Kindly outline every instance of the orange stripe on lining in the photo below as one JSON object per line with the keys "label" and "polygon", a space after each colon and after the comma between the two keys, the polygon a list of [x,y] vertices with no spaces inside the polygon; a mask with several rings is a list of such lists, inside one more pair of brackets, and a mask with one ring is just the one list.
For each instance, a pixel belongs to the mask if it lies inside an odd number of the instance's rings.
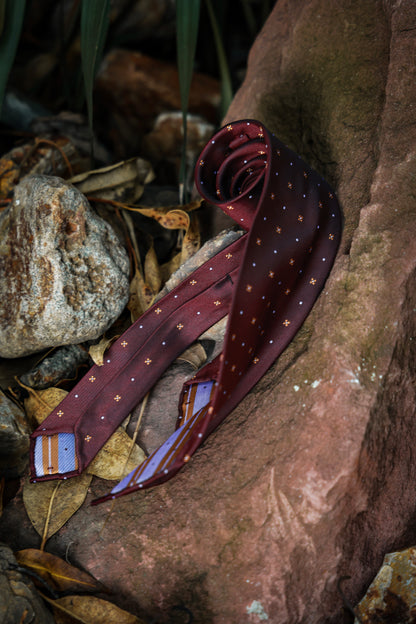
{"label": "orange stripe on lining", "polygon": [[189,389],[186,403],[184,405],[185,409],[184,418],[182,425],[186,423],[192,416],[193,412],[198,384],[192,384]]}
{"label": "orange stripe on lining", "polygon": [[52,469],[49,474],[55,474],[59,472],[59,434],[55,434],[50,437],[50,461],[51,461],[50,465]]}

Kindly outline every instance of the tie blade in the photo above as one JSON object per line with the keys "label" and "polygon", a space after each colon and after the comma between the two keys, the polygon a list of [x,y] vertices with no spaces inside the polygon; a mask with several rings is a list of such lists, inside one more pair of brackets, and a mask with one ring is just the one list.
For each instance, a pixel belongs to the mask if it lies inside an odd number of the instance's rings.
{"label": "tie blade", "polygon": [[138,490],[142,490],[169,480],[186,464],[205,438],[210,419],[208,412],[209,405],[205,405],[190,418],[180,427],[157,449],[141,464],[116,485],[108,495],[92,501],[93,506]]}

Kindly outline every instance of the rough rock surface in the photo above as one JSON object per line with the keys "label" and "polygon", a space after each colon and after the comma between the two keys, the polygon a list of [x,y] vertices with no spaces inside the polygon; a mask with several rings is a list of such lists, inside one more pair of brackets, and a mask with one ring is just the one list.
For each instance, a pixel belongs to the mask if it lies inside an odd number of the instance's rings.
{"label": "rough rock surface", "polygon": [[414,580],[416,573],[416,548],[412,547],[402,551],[388,554],[384,557],[383,564],[368,589],[366,595],[355,609],[357,616],[353,624],[378,624],[382,622],[390,623],[411,624],[415,621],[416,611],[416,586]]}
{"label": "rough rock surface", "polygon": [[[345,216],[344,238],[335,267],[318,302],[297,338],[274,366],[175,479],[155,489],[118,500],[113,507],[83,507],[47,547],[62,555],[69,544],[71,559],[118,593],[120,605],[161,622],[172,621],[173,607],[181,602],[193,610],[195,623],[211,624],[336,624],[353,621],[345,611],[336,585],[341,576],[350,575],[342,589],[351,604],[359,602],[387,553],[415,543],[416,340],[415,335],[416,284],[415,67],[416,4],[411,0],[338,0],[279,0],[250,55],[247,77],[226,118],[258,117],[326,175],[337,188]],[[21,504],[17,498],[1,520],[12,541],[29,545],[37,538],[23,519]],[[108,484],[94,482],[89,498],[109,491]]]}
{"label": "rough rock surface", "polygon": [[100,336],[120,314],[127,302],[129,289],[129,265],[127,255],[109,225],[93,212],[84,196],[72,186],[59,178],[35,175],[24,178],[15,189],[14,199],[10,207],[0,215],[0,356],[10,358],[22,356],[53,346],[83,342]]}
{"label": "rough rock surface", "polygon": [[[160,113],[181,110],[178,72],[175,64],[151,58],[141,53],[127,50],[115,49],[107,54],[102,63],[96,81],[95,92],[101,103],[97,110],[97,122],[102,124],[109,136],[115,150],[122,157],[134,155],[140,148],[143,135],[151,131],[154,122]],[[217,112],[220,101],[220,91],[218,81],[206,75],[195,73],[192,82],[189,100],[189,111],[202,116],[210,122],[217,122]]]}
{"label": "rough rock surface", "polygon": [[0,622],[3,624],[15,624],[29,622],[32,624],[53,624],[54,620],[51,614],[45,606],[29,577],[24,575],[21,570],[17,570],[18,564],[11,550],[4,544],[0,544]]}
{"label": "rough rock surface", "polygon": [[24,472],[28,462],[29,440],[29,436],[31,429],[23,411],[0,391],[0,477],[4,477],[8,479],[21,476]]}

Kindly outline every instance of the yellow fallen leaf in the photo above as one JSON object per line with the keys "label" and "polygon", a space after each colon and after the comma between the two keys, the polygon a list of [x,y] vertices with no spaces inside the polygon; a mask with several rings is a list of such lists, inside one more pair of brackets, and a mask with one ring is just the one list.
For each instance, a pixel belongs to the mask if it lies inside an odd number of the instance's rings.
{"label": "yellow fallen leaf", "polygon": [[[185,205],[180,204],[175,206],[159,206],[155,207],[135,206],[124,204],[120,204],[119,207],[133,212],[137,212],[147,217],[152,218],[168,229],[186,229],[188,222],[185,215],[199,208],[203,200],[199,198]],[[173,227],[176,223],[177,227]]]}
{"label": "yellow fallen leaf", "polygon": [[11,196],[13,190],[19,178],[20,171],[18,166],[13,160],[5,158],[0,158],[0,199],[5,199]]}
{"label": "yellow fallen leaf", "polygon": [[188,230],[190,222],[190,218],[188,214],[182,209],[173,209],[168,212],[160,218],[159,222],[164,228],[169,229],[175,229]]}
{"label": "yellow fallen leaf", "polygon": [[130,312],[132,321],[133,322],[145,312],[152,297],[149,297],[150,293],[147,292],[144,280],[139,270],[136,270],[135,274],[130,284],[130,295],[127,307]]}
{"label": "yellow fallen leaf", "polygon": [[[66,596],[55,600],[47,599],[48,603],[52,606],[56,624],[67,624],[71,622],[85,624],[145,624],[142,620],[130,613],[105,600],[92,596],[77,596]],[[69,615],[72,619],[68,620]]]}
{"label": "yellow fallen leaf", "polygon": [[[48,539],[64,525],[80,507],[85,499],[92,479],[92,475],[85,473],[81,475],[57,482],[56,480],[30,483],[28,479],[24,482],[23,489],[23,502],[27,513],[32,524],[39,535],[43,535],[46,521],[49,517],[48,529],[45,538]],[[53,498],[52,508],[50,504],[52,496]],[[56,488],[59,483],[59,490],[55,492]]]}
{"label": "yellow fallen leaf", "polygon": [[112,480],[120,480],[131,471],[139,464],[143,462],[146,456],[142,449],[137,444],[133,444],[132,440],[124,430],[120,426],[109,439],[86,469],[87,473],[103,479]]}
{"label": "yellow fallen leaf", "polygon": [[154,248],[153,243],[149,249],[146,255],[144,265],[145,279],[145,283],[154,296],[158,293],[161,287],[162,283],[159,264]]}
{"label": "yellow fallen leaf", "polygon": [[95,364],[99,366],[102,366],[104,362],[104,354],[111,344],[117,337],[107,338],[103,336],[100,341],[96,344],[89,347],[89,354]]}
{"label": "yellow fallen leaf", "polygon": [[26,387],[29,392],[29,397],[24,400],[24,407],[29,420],[36,422],[39,425],[65,397],[69,393],[65,390],[53,387],[43,390],[36,391],[30,388]]}
{"label": "yellow fallen leaf", "polygon": [[[68,563],[59,557],[41,550],[31,548],[18,551],[15,556],[19,564],[33,571],[45,581],[46,581],[51,588],[60,592],[101,592],[105,590],[104,586],[88,573]],[[36,584],[36,576],[32,580]],[[39,586],[43,589],[43,585]]]}
{"label": "yellow fallen leaf", "polygon": [[181,253],[181,264],[183,264],[186,260],[192,256],[199,250],[201,241],[198,221],[194,216],[190,219],[190,223],[185,233],[182,244]]}

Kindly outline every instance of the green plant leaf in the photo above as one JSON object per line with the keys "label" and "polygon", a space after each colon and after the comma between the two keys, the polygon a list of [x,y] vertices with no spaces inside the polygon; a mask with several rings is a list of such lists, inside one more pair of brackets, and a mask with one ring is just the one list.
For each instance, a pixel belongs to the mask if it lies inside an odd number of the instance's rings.
{"label": "green plant leaf", "polygon": [[206,4],[210,20],[213,33],[217,56],[221,81],[221,117],[224,116],[231,102],[233,96],[231,79],[227,60],[214,10],[212,5],[211,0],[206,0]]}
{"label": "green plant leaf", "polygon": [[84,81],[89,125],[92,133],[93,119],[93,85],[96,72],[100,62],[108,29],[110,9],[110,0],[83,0],[81,12],[81,46],[82,66]]}
{"label": "green plant leaf", "polygon": [[[183,142],[180,175],[180,181],[184,189],[186,178],[186,155],[187,133],[187,118],[189,95],[193,71],[196,45],[198,32],[200,8],[200,0],[176,0],[176,24],[177,46],[177,57],[181,102],[183,122]],[[179,201],[186,201],[186,197],[181,197]]]}
{"label": "green plant leaf", "polygon": [[2,106],[9,74],[15,57],[16,51],[20,37],[25,9],[26,0],[2,0],[1,5],[1,11],[3,14],[3,23],[0,38],[0,111]]}

